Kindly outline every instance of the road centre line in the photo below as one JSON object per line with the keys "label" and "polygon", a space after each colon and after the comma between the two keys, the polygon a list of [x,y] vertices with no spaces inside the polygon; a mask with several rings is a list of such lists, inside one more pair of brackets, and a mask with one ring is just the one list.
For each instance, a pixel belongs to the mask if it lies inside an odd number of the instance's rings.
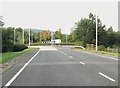
{"label": "road centre line", "polygon": [[86,63],[80,62],[79,63],[83,65]]}
{"label": "road centre line", "polygon": [[113,82],[115,82],[115,80],[108,76],[100,72],[99,71],[99,75],[100,75],[108,79]]}
{"label": "road centre line", "polygon": [[72,58],[74,57],[70,56],[68,57]]}
{"label": "road centre line", "polygon": [[63,52],[61,51],[61,53],[65,53]]}
{"label": "road centre line", "polygon": [[65,52],[64,55],[67,55]]}
{"label": "road centre line", "polygon": [[5,86],[10,86],[11,84],[20,74],[28,65],[38,54],[40,52],[40,48],[39,51],[26,63],[25,64],[16,74],[12,77],[8,83],[7,82]]}

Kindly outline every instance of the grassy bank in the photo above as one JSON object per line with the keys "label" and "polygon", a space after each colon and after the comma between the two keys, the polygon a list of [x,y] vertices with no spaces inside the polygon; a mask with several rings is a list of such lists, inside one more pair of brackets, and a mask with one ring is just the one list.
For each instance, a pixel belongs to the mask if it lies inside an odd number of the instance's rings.
{"label": "grassy bank", "polygon": [[113,56],[118,57],[118,54],[120,57],[120,54],[116,53],[108,52],[104,51],[100,51],[90,50],[85,50],[87,51],[95,53],[99,53],[100,54]]}
{"label": "grassy bank", "polygon": [[[83,51],[87,51],[92,53],[96,53],[100,54],[113,56],[118,57],[119,56],[120,58],[120,54],[116,53],[108,52],[104,51],[100,51],[90,50],[85,50]],[[83,50],[78,48],[73,48],[71,49],[78,50]]]}
{"label": "grassy bank", "polygon": [[37,50],[34,48],[29,48],[22,51],[16,52],[7,52],[0,54],[0,63],[4,63],[13,59],[16,57],[25,53],[32,50]]}

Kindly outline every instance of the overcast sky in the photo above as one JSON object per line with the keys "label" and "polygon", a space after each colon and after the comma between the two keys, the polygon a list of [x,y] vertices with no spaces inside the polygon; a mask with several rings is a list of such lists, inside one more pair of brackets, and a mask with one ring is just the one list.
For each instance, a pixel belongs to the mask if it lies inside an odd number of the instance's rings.
{"label": "overcast sky", "polygon": [[71,28],[74,27],[75,24],[73,24],[82,18],[80,17],[88,17],[88,16],[90,12],[98,15],[101,19],[104,25],[105,23],[107,27],[113,26],[114,30],[117,31],[118,29],[118,7],[117,2],[5,2],[3,3],[2,4],[2,15],[4,16],[5,26],[6,27],[10,26],[15,27],[29,28],[44,29],[48,29],[54,31],[60,28],[62,29],[62,33],[69,33],[71,32]]}

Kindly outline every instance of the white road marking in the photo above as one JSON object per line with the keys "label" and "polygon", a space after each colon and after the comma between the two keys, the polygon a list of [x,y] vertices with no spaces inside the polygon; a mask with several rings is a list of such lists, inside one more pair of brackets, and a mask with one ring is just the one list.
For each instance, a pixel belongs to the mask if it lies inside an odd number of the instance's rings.
{"label": "white road marking", "polygon": [[110,80],[111,81],[115,82],[115,80],[110,77],[109,77],[106,75],[100,72],[99,73],[100,75]]}
{"label": "white road marking", "polygon": [[89,53],[91,52],[81,51],[85,53],[94,55],[107,58],[114,60],[119,60],[116,58],[110,57],[97,54]]}
{"label": "white road marking", "polygon": [[51,51],[55,50],[59,50],[57,48],[50,46],[40,46],[40,50],[43,51],[50,51],[53,50]]}
{"label": "white road marking", "polygon": [[67,55],[65,52],[64,55]]}
{"label": "white road marking", "polygon": [[38,54],[40,52],[40,48],[39,50],[27,63],[14,75],[8,83],[7,82],[5,86],[10,86],[11,84],[20,74],[27,66]]}
{"label": "white road marking", "polygon": [[65,52],[60,52],[63,53]]}
{"label": "white road marking", "polygon": [[83,65],[86,63],[80,62],[79,63]]}
{"label": "white road marking", "polygon": [[74,57],[70,56],[68,57],[72,58]]}
{"label": "white road marking", "polygon": [[60,50],[57,51],[62,52]]}

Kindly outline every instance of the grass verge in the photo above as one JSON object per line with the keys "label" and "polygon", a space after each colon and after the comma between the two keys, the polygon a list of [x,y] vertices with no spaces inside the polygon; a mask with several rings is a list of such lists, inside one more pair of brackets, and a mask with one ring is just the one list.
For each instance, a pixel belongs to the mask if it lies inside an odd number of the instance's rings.
{"label": "grass verge", "polygon": [[[103,51],[99,51],[91,50],[85,50],[83,51],[88,51],[88,52],[101,54],[106,55],[115,56],[113,57],[118,57],[119,56],[120,58],[120,53],[115,53]],[[76,48],[72,48],[72,49],[77,50],[84,50],[82,49]]]}
{"label": "grass verge", "polygon": [[23,54],[29,51],[36,50],[36,48],[29,48],[22,51],[16,52],[7,52],[0,54],[0,65],[2,62],[2,64],[7,62],[13,59],[18,56]]}

